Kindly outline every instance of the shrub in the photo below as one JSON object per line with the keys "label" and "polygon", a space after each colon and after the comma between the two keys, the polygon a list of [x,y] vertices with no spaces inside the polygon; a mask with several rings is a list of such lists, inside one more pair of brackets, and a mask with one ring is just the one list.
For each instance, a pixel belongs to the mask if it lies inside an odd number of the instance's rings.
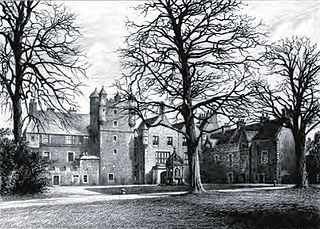
{"label": "shrub", "polygon": [[33,194],[45,191],[48,183],[47,172],[47,163],[38,152],[31,151],[26,145],[25,143],[18,145],[11,140],[7,138],[2,137],[0,140],[0,177],[1,179],[0,194],[3,195],[17,194],[21,195],[28,194]]}

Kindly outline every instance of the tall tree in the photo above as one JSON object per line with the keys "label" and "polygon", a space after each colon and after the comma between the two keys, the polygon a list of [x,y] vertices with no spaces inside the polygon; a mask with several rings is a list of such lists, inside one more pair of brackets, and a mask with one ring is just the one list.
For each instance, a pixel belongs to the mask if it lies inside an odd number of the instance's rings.
{"label": "tall tree", "polygon": [[76,15],[71,13],[62,5],[58,5],[45,1],[2,1],[0,4],[0,51],[1,63],[0,76],[1,94],[5,98],[2,102],[8,105],[11,109],[13,120],[13,132],[16,143],[21,142],[23,123],[25,119],[24,110],[28,109],[27,102],[30,98],[35,99],[39,104],[41,108],[46,107],[53,107],[59,110],[63,110],[66,105],[75,105],[74,102],[75,95],[81,93],[79,89],[80,82],[77,77],[78,74],[84,74],[85,64],[81,61],[82,52],[76,42],[80,36],[79,28],[75,24]]}
{"label": "tall tree", "polygon": [[[237,0],[157,0],[146,3],[138,8],[146,18],[145,22],[138,23],[131,21],[126,22],[130,33],[126,40],[127,46],[120,50],[126,72],[118,84],[119,88],[123,89],[127,96],[134,97],[137,103],[137,112],[141,118],[145,119],[145,114],[155,112],[155,106],[164,106],[167,113],[173,114],[177,120],[182,119],[187,129],[183,133],[187,138],[188,158],[191,177],[190,186],[190,192],[198,192],[204,190],[201,183],[200,174],[198,149],[199,141],[212,114],[229,114],[238,111],[248,100],[251,74],[249,70],[252,63],[256,62],[255,58],[251,55],[256,47],[260,45],[262,32],[256,29],[261,23],[255,23],[252,18],[245,15],[241,15],[240,11],[242,4]],[[181,131],[172,126],[166,127]],[[200,114],[204,112],[209,114],[205,116]]]}
{"label": "tall tree", "polygon": [[311,44],[310,39],[303,37],[293,37],[284,39],[272,44],[267,48],[265,56],[270,75],[275,75],[279,81],[277,85],[267,84],[260,87],[260,103],[267,113],[272,114],[278,118],[284,120],[285,126],[291,129],[294,138],[295,144],[296,167],[297,171],[296,178],[296,187],[302,187],[306,185],[305,166],[305,151],[306,135],[320,123],[320,103],[319,105],[320,93],[319,77],[320,69],[320,54],[315,44]]}

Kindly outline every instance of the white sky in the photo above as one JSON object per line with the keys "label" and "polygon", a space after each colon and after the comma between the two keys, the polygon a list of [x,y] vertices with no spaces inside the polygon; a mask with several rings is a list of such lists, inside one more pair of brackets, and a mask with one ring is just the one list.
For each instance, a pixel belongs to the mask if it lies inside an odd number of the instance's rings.
{"label": "white sky", "polygon": [[[132,7],[144,1],[66,1],[65,4],[74,12],[78,15],[78,22],[83,28],[83,46],[87,53],[88,60],[91,66],[88,72],[88,78],[85,83],[88,85],[84,90],[84,97],[78,99],[81,106],[80,113],[89,113],[89,101],[88,97],[95,87],[101,88],[102,85],[106,86],[111,86],[115,78],[118,78],[120,72],[119,61],[116,51],[123,41],[123,37],[126,33],[124,22],[127,17],[131,19],[137,17],[137,14]],[[253,16],[260,20],[270,27],[270,39],[274,41],[286,36],[299,35],[304,35],[311,38],[313,42],[320,43],[320,1],[285,1],[281,0],[275,1],[256,1],[248,0],[243,2],[247,5],[246,10],[248,14]],[[3,113],[0,122],[0,127],[8,125],[7,119]],[[115,91],[106,88],[108,94],[112,95]]]}

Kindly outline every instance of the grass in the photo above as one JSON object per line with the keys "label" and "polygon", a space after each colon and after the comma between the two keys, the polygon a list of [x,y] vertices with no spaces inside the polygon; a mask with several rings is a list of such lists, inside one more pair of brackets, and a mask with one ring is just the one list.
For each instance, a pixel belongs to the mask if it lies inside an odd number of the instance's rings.
{"label": "grass", "polygon": [[174,196],[151,199],[122,200],[102,201],[86,204],[57,205],[36,207],[18,208],[10,208],[0,210],[0,228],[320,228],[320,189],[310,188],[301,190],[297,189],[228,193],[220,193],[212,191],[199,195],[188,195]]}

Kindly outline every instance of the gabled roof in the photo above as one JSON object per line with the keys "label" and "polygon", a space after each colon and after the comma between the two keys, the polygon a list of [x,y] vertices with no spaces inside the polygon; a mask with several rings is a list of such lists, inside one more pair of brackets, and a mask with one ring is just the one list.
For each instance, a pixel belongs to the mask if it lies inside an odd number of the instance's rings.
{"label": "gabled roof", "polygon": [[241,129],[236,129],[228,130],[223,133],[216,133],[212,135],[211,134],[211,138],[217,138],[219,139],[217,143],[217,145],[221,144],[230,143],[237,143],[241,141],[245,136],[244,128],[239,128]]}
{"label": "gabled roof", "polygon": [[151,118],[145,119],[145,122],[144,122],[148,127],[154,125],[152,124],[156,124],[154,123],[158,120],[159,116],[156,116]]}
{"label": "gabled roof", "polygon": [[80,114],[75,112],[65,113],[55,112],[51,110],[48,110],[43,112],[37,111],[34,116],[38,119],[36,120],[31,120],[27,128],[27,133],[39,133],[54,134],[77,135],[88,135],[88,127],[90,123],[90,114]]}
{"label": "gabled roof", "polygon": [[185,125],[184,122],[181,122],[173,124],[173,127],[177,129],[182,130]]}
{"label": "gabled roof", "polygon": [[210,136],[210,138],[214,138],[218,139],[217,145],[221,144],[230,143],[237,143],[243,140],[247,139],[248,136],[245,134],[250,131],[256,132],[255,133],[253,139],[267,139],[274,138],[276,135],[279,129],[282,125],[282,122],[279,120],[268,120],[268,121],[256,123],[244,126],[239,128],[235,128],[230,130],[228,130],[223,133],[215,133]]}
{"label": "gabled roof", "polygon": [[276,136],[278,132],[280,127],[281,127],[283,123],[281,120],[275,119],[277,120],[271,120],[264,123],[261,123],[261,125],[258,132],[255,136],[254,139],[268,139],[276,137]]}
{"label": "gabled roof", "polygon": [[166,162],[166,166],[179,165],[183,165],[183,159],[174,151],[169,157]]}

